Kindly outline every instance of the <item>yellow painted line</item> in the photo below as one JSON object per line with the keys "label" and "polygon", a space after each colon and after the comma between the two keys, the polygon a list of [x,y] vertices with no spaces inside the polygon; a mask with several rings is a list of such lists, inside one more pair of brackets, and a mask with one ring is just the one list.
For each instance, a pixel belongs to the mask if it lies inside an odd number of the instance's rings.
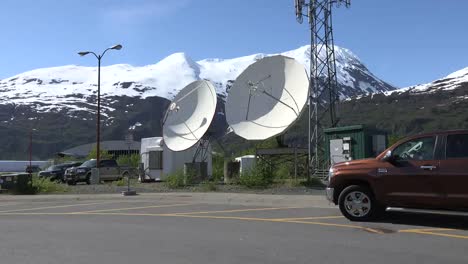
{"label": "yellow painted line", "polygon": [[74,212],[71,214],[84,214],[99,213],[108,212],[119,211],[132,210],[141,209],[158,208],[171,207],[184,206],[193,205],[189,203],[184,203],[182,204],[175,204],[155,205],[151,206],[135,207],[120,208],[112,209],[108,209],[98,210],[86,211]]}
{"label": "yellow painted line", "polygon": [[279,220],[268,218],[255,218],[245,217],[223,216],[196,215],[190,215],[184,214],[186,215],[176,213],[172,214],[161,214],[139,213],[101,213],[103,214],[97,213],[85,213],[92,215],[106,215],[129,216],[155,216],[178,217],[194,218],[211,219],[219,219],[232,220],[255,221],[285,223],[294,223],[315,225],[326,226],[340,227],[358,229],[366,229],[366,227],[358,226],[356,225],[338,224],[320,222],[300,221],[291,221]]}
{"label": "yellow painted line", "polygon": [[22,203],[12,203],[10,204],[0,204],[0,207],[3,207],[16,205],[20,205]]}
{"label": "yellow painted line", "polygon": [[202,215],[204,216],[192,215],[184,215],[176,213],[159,214],[145,213],[87,213],[83,215],[101,215],[106,216],[104,215],[125,216],[153,216],[174,217],[194,218],[213,219],[231,219],[236,220],[257,221],[262,221],[277,222],[267,218],[256,218],[240,217],[218,216],[208,216]]}
{"label": "yellow painted line", "polygon": [[459,235],[451,234],[438,233],[434,232],[422,231],[406,231],[401,233],[411,233],[420,234],[429,235],[445,237],[455,238],[462,239],[468,239],[468,236]]}
{"label": "yellow painted line", "polygon": [[13,212],[9,213],[0,213],[0,216],[7,215],[73,215],[73,213],[55,213],[37,212]]}
{"label": "yellow painted line", "polygon": [[305,207],[272,207],[270,208],[256,208],[242,209],[226,210],[210,211],[190,212],[175,213],[173,214],[182,215],[192,215],[201,214],[220,213],[230,213],[241,212],[260,211],[279,210],[294,209],[303,208]]}
{"label": "yellow painted line", "polygon": [[385,233],[382,231],[371,228],[364,228],[365,231],[378,234],[384,235]]}
{"label": "yellow painted line", "polygon": [[110,202],[86,203],[73,204],[65,205],[51,206],[41,207],[22,209],[8,210],[4,211],[0,211],[0,213],[6,213],[19,212],[30,211],[48,209],[63,208],[80,206],[93,205],[108,204],[113,203],[117,203],[120,201],[114,201]]}
{"label": "yellow painted line", "polygon": [[408,229],[398,230],[398,232],[403,232],[401,233],[410,232],[419,232],[436,231],[456,231],[456,229],[446,228],[421,228],[417,229]]}
{"label": "yellow painted line", "polygon": [[303,221],[282,221],[280,222],[292,223],[296,223],[307,224],[325,226],[341,227],[348,228],[359,229],[363,230],[367,228],[365,227],[356,225],[340,224],[329,223],[321,222]]}
{"label": "yellow painted line", "polygon": [[[318,222],[294,220],[263,218],[238,217],[230,216],[192,215],[176,213],[161,214],[141,213],[115,213],[95,212],[91,211],[87,212],[57,213],[25,212],[8,212],[0,212],[0,215],[72,215],[76,216],[81,215],[92,215],[107,216],[111,215],[116,216],[150,216],[181,217],[190,218],[213,219],[239,220],[246,221],[268,222],[287,223],[294,223],[312,225],[338,227],[363,230],[378,234],[385,234],[384,232],[374,229],[356,225],[340,224],[322,222]],[[425,229],[413,229],[399,230],[400,233],[410,233],[445,237],[463,239],[468,239],[468,236],[461,235],[430,232],[430,230],[445,231],[455,231],[455,229],[443,228],[429,228]],[[190,204],[174,204],[172,205],[160,205],[156,207],[166,207],[175,206],[192,205]],[[152,206],[150,207],[138,207],[141,208],[154,208],[157,206]],[[91,205],[89,204],[79,204],[75,206],[84,205]],[[137,209],[135,206],[128,209]],[[121,209],[109,209],[112,210],[123,210]],[[38,210],[36,208],[29,210]]]}
{"label": "yellow painted line", "polygon": [[324,226],[338,227],[356,229],[365,230],[374,233],[381,234],[385,234],[382,232],[374,229],[356,225],[341,224],[327,223],[321,222],[299,221],[286,220],[266,218],[235,217],[233,216],[221,216],[199,215],[191,215],[175,213],[162,214],[142,213],[119,213],[93,212],[89,212],[73,213],[6,213],[0,215],[83,215],[115,216],[151,216],[174,217],[194,218],[209,219],[239,220],[246,221],[268,222],[285,223],[293,223],[313,225]]}
{"label": "yellow painted line", "polygon": [[293,218],[281,218],[271,219],[274,220],[293,221],[298,220],[311,220],[328,219],[338,219],[345,218],[342,216],[319,216],[317,217],[311,217]]}

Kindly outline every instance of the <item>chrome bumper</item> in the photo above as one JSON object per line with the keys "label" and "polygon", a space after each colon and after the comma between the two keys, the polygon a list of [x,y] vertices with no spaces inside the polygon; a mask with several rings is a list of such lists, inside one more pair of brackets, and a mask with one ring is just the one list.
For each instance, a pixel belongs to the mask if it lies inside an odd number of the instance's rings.
{"label": "chrome bumper", "polygon": [[334,188],[331,188],[327,187],[326,190],[326,197],[330,202],[334,203]]}

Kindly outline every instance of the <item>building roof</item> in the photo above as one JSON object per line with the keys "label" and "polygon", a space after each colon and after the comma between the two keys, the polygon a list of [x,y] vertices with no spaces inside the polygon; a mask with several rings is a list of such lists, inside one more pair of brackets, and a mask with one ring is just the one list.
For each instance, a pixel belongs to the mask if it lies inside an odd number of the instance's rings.
{"label": "building roof", "polygon": [[[126,141],[122,140],[114,140],[112,141],[104,141],[100,142],[100,149],[108,151],[125,150],[136,150],[140,151],[141,144],[137,141],[133,141],[129,146]],[[82,145],[65,150],[60,152],[59,154],[70,156],[87,156],[91,150],[95,148],[96,143],[91,143]]]}
{"label": "building roof", "polygon": [[363,125],[353,125],[351,126],[336,127],[332,128],[324,129],[325,134],[326,133],[343,132],[351,131],[356,130],[364,130],[365,128],[365,126]]}

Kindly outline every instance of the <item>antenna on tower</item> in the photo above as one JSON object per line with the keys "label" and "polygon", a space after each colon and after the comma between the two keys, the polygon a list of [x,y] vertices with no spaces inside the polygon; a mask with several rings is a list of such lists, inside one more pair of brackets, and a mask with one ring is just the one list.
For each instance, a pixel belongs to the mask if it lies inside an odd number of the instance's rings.
{"label": "antenna on tower", "polygon": [[305,4],[305,0],[295,0],[295,1],[296,19],[298,23],[302,24],[303,22],[303,16],[302,9]]}
{"label": "antenna on tower", "polygon": [[350,4],[350,0],[309,0],[307,4],[304,0],[295,0],[296,17],[299,23],[302,23],[302,11],[306,8],[311,34],[310,57],[309,109],[309,138],[308,142],[309,146],[308,156],[309,164],[309,176],[325,177],[327,173],[330,162],[325,152],[325,147],[322,139],[323,133],[323,129],[326,125],[333,127],[337,126],[338,120],[335,104],[339,101],[339,97],[338,84],[337,80],[332,21],[332,9],[333,5],[339,6],[343,4],[348,8]]}

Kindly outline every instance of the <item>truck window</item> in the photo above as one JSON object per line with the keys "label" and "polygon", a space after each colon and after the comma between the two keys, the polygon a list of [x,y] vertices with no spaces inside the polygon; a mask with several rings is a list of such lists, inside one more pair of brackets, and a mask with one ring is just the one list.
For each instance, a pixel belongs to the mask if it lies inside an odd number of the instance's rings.
{"label": "truck window", "polygon": [[100,166],[103,167],[117,167],[117,164],[115,160],[103,160],[101,161],[100,162]]}
{"label": "truck window", "polygon": [[435,137],[422,137],[424,138],[419,138],[408,141],[403,143],[395,148],[393,152],[393,156],[399,161],[414,160],[433,160],[434,156]]}
{"label": "truck window", "polygon": [[163,169],[163,152],[161,151],[150,151],[149,154],[149,169]]}
{"label": "truck window", "polygon": [[468,158],[468,134],[459,134],[455,135],[449,135],[447,136],[446,157],[447,159],[458,158]]}

